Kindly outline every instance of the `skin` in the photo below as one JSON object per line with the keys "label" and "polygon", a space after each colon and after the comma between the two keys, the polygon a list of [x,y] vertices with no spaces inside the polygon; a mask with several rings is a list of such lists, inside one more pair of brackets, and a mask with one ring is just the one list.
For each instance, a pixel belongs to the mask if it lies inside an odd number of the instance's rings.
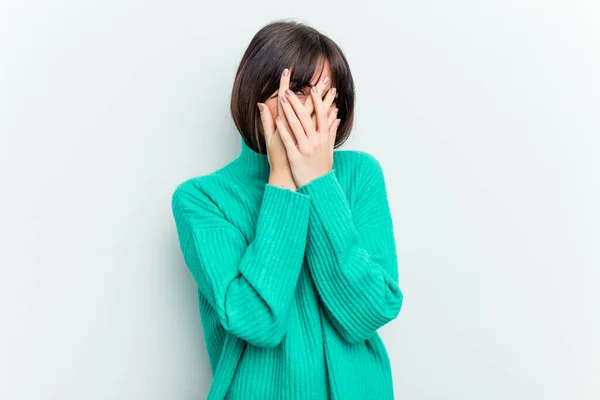
{"label": "skin", "polygon": [[334,103],[336,92],[331,86],[329,63],[325,62],[321,76],[321,80],[317,81],[318,73],[308,88],[296,89],[293,93],[289,90],[290,76],[288,67],[282,72],[279,89],[264,103],[258,103],[261,116],[271,171],[269,179],[270,184],[293,190],[330,171],[333,165],[333,146],[340,119],[336,119],[337,109]]}

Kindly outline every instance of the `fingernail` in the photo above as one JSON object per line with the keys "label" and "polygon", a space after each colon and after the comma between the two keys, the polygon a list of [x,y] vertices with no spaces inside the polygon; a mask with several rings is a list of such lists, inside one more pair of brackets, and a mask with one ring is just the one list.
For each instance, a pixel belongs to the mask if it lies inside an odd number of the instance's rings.
{"label": "fingernail", "polygon": [[335,95],[336,91],[336,88],[333,88],[331,89],[332,95]]}
{"label": "fingernail", "polygon": [[311,89],[311,90],[313,93],[317,93],[317,89],[316,86],[313,86]]}
{"label": "fingernail", "polygon": [[287,94],[285,95],[291,96],[293,94],[291,90],[290,89],[286,89],[285,93]]}
{"label": "fingernail", "polygon": [[287,77],[289,74],[289,69],[287,68],[285,68],[283,72],[283,75]]}
{"label": "fingernail", "polygon": [[264,110],[263,109],[263,105],[261,103],[257,103],[257,105],[260,111]]}
{"label": "fingernail", "polygon": [[279,116],[276,117],[276,122],[279,123],[281,122],[281,120]]}
{"label": "fingernail", "polygon": [[326,76],[323,80],[323,83],[326,84],[329,80],[328,76],[327,78]]}
{"label": "fingernail", "polygon": [[283,96],[282,95],[281,100],[283,103],[288,103],[288,101],[286,97],[287,96]]}

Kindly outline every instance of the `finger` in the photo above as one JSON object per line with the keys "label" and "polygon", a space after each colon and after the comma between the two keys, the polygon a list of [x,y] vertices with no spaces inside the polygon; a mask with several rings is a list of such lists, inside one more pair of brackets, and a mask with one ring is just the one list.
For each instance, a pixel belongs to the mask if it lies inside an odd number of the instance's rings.
{"label": "finger", "polygon": [[[335,120],[337,113],[338,110],[334,103],[329,107],[328,114],[328,122],[330,128],[332,126],[331,125]],[[314,112],[311,116],[311,119],[313,123],[313,126],[316,126],[317,122],[316,121],[316,116]]]}
{"label": "finger", "polygon": [[335,140],[337,135],[337,130],[341,122],[341,119],[336,119],[333,123],[329,129],[329,136],[330,142],[329,140],[330,149],[334,150],[333,149],[335,144]]}
{"label": "finger", "polygon": [[277,130],[284,145],[289,159],[290,154],[295,154],[299,153],[298,149],[296,144],[292,138],[292,136],[285,126],[283,122],[283,117],[282,119],[279,115],[276,119]]}
{"label": "finger", "polygon": [[324,105],[323,101],[319,92],[315,85],[311,90],[311,95],[315,109],[316,116],[317,122],[317,132],[322,133],[327,133],[329,125],[327,123],[327,117],[326,112],[327,110]]}
{"label": "finger", "polygon": [[323,101],[325,106],[325,109],[329,109],[332,105],[335,106],[334,102],[336,98],[336,94],[337,94],[336,88],[332,88],[330,89],[329,89]]}
{"label": "finger", "polygon": [[259,109],[261,121],[265,137],[266,143],[269,143],[275,130],[275,125],[269,109],[264,103],[257,103]]}
{"label": "finger", "polygon": [[[286,98],[289,104],[294,112],[302,127],[304,135],[309,139],[315,133],[316,125],[314,124],[310,114],[306,111],[304,106],[300,100],[292,91],[288,89],[285,93]],[[285,103],[284,108],[285,110]]]}
{"label": "finger", "polygon": [[298,145],[303,147],[306,146],[308,139],[302,125],[290,103],[287,96],[285,94],[280,100],[283,109],[282,118],[280,119],[287,119],[288,125],[289,125]]}
{"label": "finger", "polygon": [[[318,81],[316,86],[319,92],[320,93],[324,94],[328,90],[330,81],[329,77],[324,77]],[[311,96],[310,95],[306,101],[305,101],[304,105],[308,113],[312,115],[312,114],[314,110],[314,106],[313,101]]]}
{"label": "finger", "polygon": [[[291,68],[285,68],[281,76],[280,81],[280,85],[278,91],[278,100],[279,100],[285,97],[285,90],[289,89],[289,86],[291,74]],[[278,102],[278,115],[283,115],[284,111],[280,100]],[[282,117],[282,121],[287,130],[290,131],[291,129],[286,119]]]}
{"label": "finger", "polygon": [[327,127],[328,125],[328,129],[330,129],[332,124],[334,123],[337,117],[338,112],[338,108],[333,106],[332,105],[332,109],[330,113],[329,112]]}

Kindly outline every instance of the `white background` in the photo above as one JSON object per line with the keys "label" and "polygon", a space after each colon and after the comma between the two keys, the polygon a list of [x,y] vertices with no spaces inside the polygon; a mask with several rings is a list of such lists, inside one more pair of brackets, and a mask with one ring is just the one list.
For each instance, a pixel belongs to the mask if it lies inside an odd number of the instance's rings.
{"label": "white background", "polygon": [[355,131],[344,147],[372,152],[384,166],[397,237],[404,305],[398,318],[380,329],[391,358],[397,399],[505,400],[600,399],[600,231],[600,161],[600,7],[596,1],[529,1],[311,2],[101,1],[4,1],[0,7],[0,233],[0,399],[145,399],[201,399],[206,395],[211,378],[192,278],[183,262],[170,209],[171,192],[183,179],[211,172],[238,156],[240,142],[228,112],[230,92],[238,63],[253,34],[271,20],[291,17],[314,26],[340,44],[351,65],[357,92]]}

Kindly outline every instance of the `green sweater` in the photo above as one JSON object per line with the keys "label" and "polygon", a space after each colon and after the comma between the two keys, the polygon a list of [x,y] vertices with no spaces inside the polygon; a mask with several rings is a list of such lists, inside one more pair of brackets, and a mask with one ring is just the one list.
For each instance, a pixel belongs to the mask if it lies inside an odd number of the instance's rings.
{"label": "green sweater", "polygon": [[207,399],[308,400],[386,400],[394,398],[391,368],[387,352],[377,330],[397,316],[402,305],[403,295],[398,285],[397,257],[393,226],[383,173],[379,162],[369,153],[356,150],[335,150],[333,169],[294,191],[268,184],[270,167],[266,155],[256,152],[242,140],[242,147],[238,157],[213,173],[185,180],[176,188],[172,197],[172,208],[184,261],[198,287],[199,310],[213,378]]}

